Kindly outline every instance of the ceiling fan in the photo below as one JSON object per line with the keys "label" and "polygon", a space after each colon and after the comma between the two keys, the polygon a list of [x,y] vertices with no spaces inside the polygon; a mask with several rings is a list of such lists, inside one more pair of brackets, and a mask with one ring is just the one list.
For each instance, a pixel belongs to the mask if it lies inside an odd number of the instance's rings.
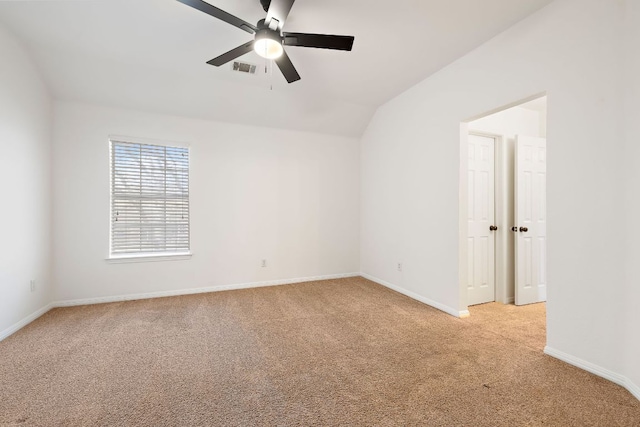
{"label": "ceiling fan", "polygon": [[261,5],[267,14],[266,18],[253,25],[222,10],[202,0],[177,0],[182,3],[228,23],[251,34],[255,34],[254,40],[229,51],[207,62],[209,65],[221,66],[253,50],[262,57],[275,60],[278,67],[286,79],[290,83],[300,80],[300,76],[285,51],[283,46],[296,46],[351,51],[354,40],[352,36],[282,32],[283,27],[295,0],[260,0]]}

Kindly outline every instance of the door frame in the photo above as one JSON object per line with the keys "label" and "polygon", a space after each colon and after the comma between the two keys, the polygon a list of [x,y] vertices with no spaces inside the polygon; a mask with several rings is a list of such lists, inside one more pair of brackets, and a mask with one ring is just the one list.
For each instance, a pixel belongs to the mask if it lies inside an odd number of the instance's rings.
{"label": "door frame", "polygon": [[[458,279],[460,318],[469,317],[467,290],[468,275],[467,270],[468,253],[467,248],[467,225],[468,211],[467,207],[468,193],[468,181],[467,177],[468,165],[468,145],[469,123],[473,121],[520,105],[542,97],[549,97],[547,90],[469,118],[460,122],[459,147],[460,158],[459,169],[459,197],[458,204],[459,208],[458,253]],[[502,268],[496,270],[496,282],[499,274],[503,285],[501,293],[498,293],[498,283],[496,283],[496,301],[507,303],[513,302],[506,298],[506,285],[505,281],[506,275],[506,264],[503,260]],[[506,240],[512,238],[510,230],[511,225],[506,224],[504,230],[510,232],[503,234],[504,239],[499,239],[500,243],[496,242],[496,259],[506,257]],[[508,154],[504,137],[500,134],[500,145],[496,147],[495,154],[499,150],[501,159]],[[504,209],[500,209],[500,214],[496,208],[496,223],[499,215],[501,222],[498,226],[504,223]],[[501,188],[500,198],[504,201],[504,187],[501,182],[499,186],[496,182],[495,188]],[[502,296],[503,300],[499,301],[498,296]],[[504,174],[505,170],[499,173]],[[497,255],[500,249],[500,256]],[[547,99],[547,109],[549,104]],[[496,193],[496,201],[498,196]]]}

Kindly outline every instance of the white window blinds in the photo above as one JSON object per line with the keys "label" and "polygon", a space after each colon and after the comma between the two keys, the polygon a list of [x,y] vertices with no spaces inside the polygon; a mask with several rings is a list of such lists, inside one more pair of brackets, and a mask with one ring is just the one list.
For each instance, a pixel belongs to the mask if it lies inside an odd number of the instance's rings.
{"label": "white window blinds", "polygon": [[189,155],[188,148],[135,143],[111,140],[111,255],[128,255],[175,253],[188,253],[190,249],[189,228]]}

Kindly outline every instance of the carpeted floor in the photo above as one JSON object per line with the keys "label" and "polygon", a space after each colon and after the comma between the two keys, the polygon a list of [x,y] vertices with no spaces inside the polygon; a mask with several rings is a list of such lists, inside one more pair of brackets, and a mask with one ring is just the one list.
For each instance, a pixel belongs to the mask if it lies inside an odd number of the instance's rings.
{"label": "carpeted floor", "polygon": [[212,426],[640,426],[640,402],[619,386],[543,355],[545,304],[518,307],[490,304],[472,307],[470,319],[455,318],[361,278],[354,278],[274,287],[59,309],[54,309],[0,344],[0,425]]}

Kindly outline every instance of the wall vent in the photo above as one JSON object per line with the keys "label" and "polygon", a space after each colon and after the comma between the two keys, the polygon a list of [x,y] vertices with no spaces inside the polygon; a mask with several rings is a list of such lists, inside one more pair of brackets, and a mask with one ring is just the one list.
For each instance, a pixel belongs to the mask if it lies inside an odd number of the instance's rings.
{"label": "wall vent", "polygon": [[232,65],[232,70],[238,72],[250,74],[255,74],[257,66],[252,64],[236,61],[234,61]]}

